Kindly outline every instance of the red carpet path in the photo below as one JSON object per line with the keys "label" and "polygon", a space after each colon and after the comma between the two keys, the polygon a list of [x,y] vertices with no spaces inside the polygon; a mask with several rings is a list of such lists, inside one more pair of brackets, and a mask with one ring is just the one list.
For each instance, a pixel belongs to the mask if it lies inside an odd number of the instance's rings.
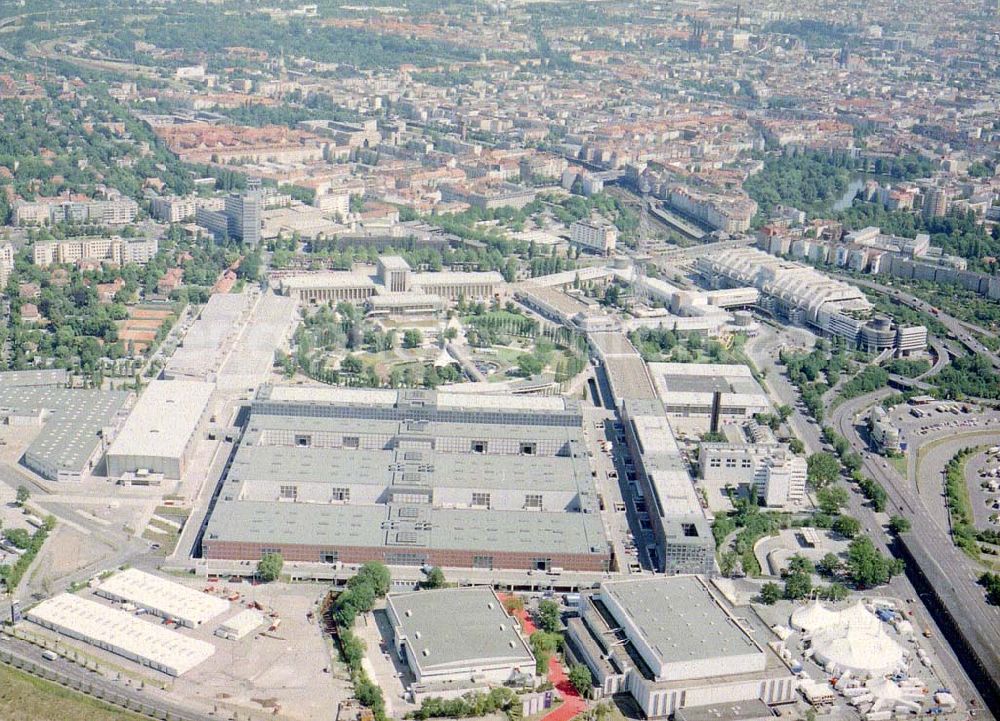
{"label": "red carpet path", "polygon": [[[557,656],[553,655],[549,660],[548,678],[563,699],[562,704],[543,717],[541,721],[569,721],[586,709],[586,702],[569,681],[561,663]],[[529,636],[538,630],[526,611],[522,609],[513,613],[520,620],[525,634]]]}

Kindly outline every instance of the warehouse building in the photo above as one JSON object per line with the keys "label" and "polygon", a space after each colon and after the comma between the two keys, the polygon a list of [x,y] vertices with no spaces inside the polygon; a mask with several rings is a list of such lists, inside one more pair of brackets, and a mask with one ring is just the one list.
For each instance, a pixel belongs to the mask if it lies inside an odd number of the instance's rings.
{"label": "warehouse building", "polygon": [[178,347],[168,360],[162,374],[164,379],[213,381],[226,359],[227,352],[241,332],[252,314],[255,296],[249,293],[214,293],[201,310],[198,318],[191,326]]}
{"label": "warehouse building", "polygon": [[264,624],[266,618],[262,612],[252,609],[245,609],[219,625],[215,632],[216,636],[230,640],[236,641],[252,633]]}
{"label": "warehouse building", "polygon": [[141,474],[145,472],[161,475],[169,479],[181,479],[196,439],[195,431],[208,406],[215,384],[197,381],[159,381],[153,380],[145,390],[107,453],[107,468],[109,477],[119,477],[125,474]]}
{"label": "warehouse building", "polygon": [[591,669],[600,696],[629,692],[647,718],[666,718],[682,708],[759,700],[770,705],[794,701],[798,680],[776,654],[760,640],[770,633],[762,623],[749,629],[743,625],[751,620],[737,617],[699,575],[603,582],[598,590],[582,594],[579,617],[568,620],[568,636],[571,653]]}
{"label": "warehouse building", "polygon": [[148,622],[126,612],[68,593],[64,593],[39,604],[27,612],[26,618],[42,627],[122,656],[134,662],[172,676],[180,676],[207,660],[215,653],[213,644],[184,636],[161,625]]}
{"label": "warehouse building", "polygon": [[41,430],[29,445],[21,459],[24,465],[45,479],[56,481],[79,482],[99,464],[106,447],[123,421],[126,403],[130,394],[124,391],[108,391],[97,389],[74,389],[48,384],[49,376],[30,371],[28,375],[6,376],[0,383],[0,421],[7,425],[39,426]]}
{"label": "warehouse building", "polygon": [[601,572],[609,567],[610,555],[582,430],[582,415],[578,401],[556,397],[461,394],[416,390],[370,390],[284,386],[263,388],[253,403],[248,423],[202,543],[206,558],[252,560],[269,551],[280,551],[286,560],[335,563],[380,560],[390,564],[537,570],[556,568]]}
{"label": "warehouse building", "polygon": [[97,595],[114,601],[130,603],[154,615],[173,621],[182,626],[194,628],[228,610],[230,605],[227,601],[187,587],[172,581],[132,568],[114,574],[99,585],[95,591]]}
{"label": "warehouse building", "polygon": [[528,644],[521,635],[518,621],[509,615],[495,592],[487,587],[467,587],[418,591],[391,595],[387,597],[386,611],[392,630],[392,646],[399,659],[407,664],[416,679],[411,690],[415,697],[430,695],[446,697],[460,695],[474,689],[534,681],[535,658]]}

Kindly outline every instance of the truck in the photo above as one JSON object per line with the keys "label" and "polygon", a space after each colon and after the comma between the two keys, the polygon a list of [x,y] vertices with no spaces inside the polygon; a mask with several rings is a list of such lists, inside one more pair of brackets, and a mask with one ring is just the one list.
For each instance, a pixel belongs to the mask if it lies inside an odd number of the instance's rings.
{"label": "truck", "polygon": [[55,661],[60,657],[53,651],[48,649],[42,652],[42,658],[48,661]]}

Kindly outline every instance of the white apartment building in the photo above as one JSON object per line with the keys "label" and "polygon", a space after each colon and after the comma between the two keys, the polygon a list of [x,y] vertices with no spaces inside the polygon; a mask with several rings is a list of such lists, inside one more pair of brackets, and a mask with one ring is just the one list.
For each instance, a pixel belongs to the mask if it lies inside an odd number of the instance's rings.
{"label": "white apartment building", "polygon": [[43,268],[53,264],[77,263],[84,260],[107,261],[120,265],[133,263],[142,265],[149,262],[158,253],[158,241],[155,237],[147,238],[123,238],[115,236],[110,238],[98,237],[79,238],[62,241],[36,242],[33,247],[33,264]]}
{"label": "white apartment building", "polygon": [[15,250],[12,244],[8,243],[0,244],[0,286],[6,287],[7,280],[14,267]]}
{"label": "white apartment building", "polygon": [[571,238],[571,243],[608,256],[615,250],[618,234],[616,226],[602,218],[594,217],[588,220],[579,220],[573,223],[570,228]]}

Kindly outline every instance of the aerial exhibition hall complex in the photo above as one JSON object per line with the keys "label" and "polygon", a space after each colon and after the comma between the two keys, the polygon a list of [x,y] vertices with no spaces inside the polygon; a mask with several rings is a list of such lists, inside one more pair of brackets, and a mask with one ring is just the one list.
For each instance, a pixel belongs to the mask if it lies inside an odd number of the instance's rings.
{"label": "aerial exhibition hall complex", "polygon": [[992,721],[1000,708],[1000,8],[974,0],[879,5],[751,0],[340,3],[162,0],[131,6],[97,0],[0,2],[0,686],[10,707],[33,721],[102,718],[380,721],[473,718],[536,721],[896,721],[912,717]]}

